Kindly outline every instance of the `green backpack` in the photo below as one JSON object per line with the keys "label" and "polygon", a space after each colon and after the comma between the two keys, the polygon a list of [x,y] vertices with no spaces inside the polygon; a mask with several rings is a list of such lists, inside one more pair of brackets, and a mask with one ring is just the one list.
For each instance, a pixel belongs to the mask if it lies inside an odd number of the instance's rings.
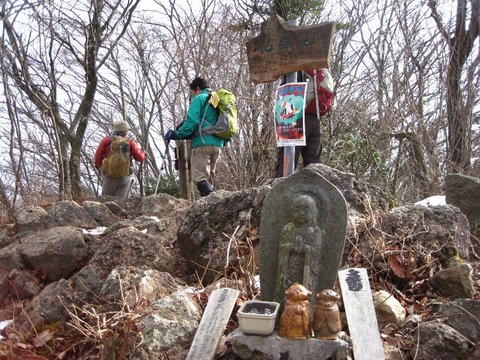
{"label": "green backpack", "polygon": [[[226,140],[230,140],[238,134],[238,124],[236,100],[235,95],[227,89],[220,89],[210,94],[208,103],[218,109],[218,116],[216,124],[203,127],[203,117],[200,123],[200,135],[209,134],[222,138]],[[217,104],[216,98],[219,100]]]}
{"label": "green backpack", "polygon": [[110,145],[110,152],[109,156],[103,159],[102,166],[102,170],[103,174],[113,178],[121,178],[130,175],[130,164],[131,160],[130,155],[130,146],[128,137],[113,136]]}

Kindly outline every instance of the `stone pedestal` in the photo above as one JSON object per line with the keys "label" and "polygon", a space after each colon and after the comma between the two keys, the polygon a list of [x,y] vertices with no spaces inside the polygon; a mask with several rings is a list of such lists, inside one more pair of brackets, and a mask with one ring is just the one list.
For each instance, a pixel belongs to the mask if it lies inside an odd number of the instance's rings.
{"label": "stone pedestal", "polygon": [[242,359],[269,360],[326,360],[328,359],[341,360],[347,359],[349,345],[346,341],[340,340],[324,340],[313,338],[305,340],[293,340],[285,338],[279,336],[277,330],[269,336],[246,335],[238,329],[229,334],[227,340],[231,345],[233,352]]}

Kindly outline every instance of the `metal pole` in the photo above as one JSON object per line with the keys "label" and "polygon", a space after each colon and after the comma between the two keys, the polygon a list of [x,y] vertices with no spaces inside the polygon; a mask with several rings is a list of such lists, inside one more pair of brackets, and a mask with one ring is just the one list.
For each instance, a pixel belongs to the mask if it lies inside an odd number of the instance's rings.
{"label": "metal pole", "polygon": [[[283,176],[286,177],[293,174],[295,169],[295,145],[289,145],[284,147],[283,171]],[[296,72],[292,73],[286,74],[286,83],[291,83],[297,81]],[[288,24],[292,26],[298,26],[298,19],[292,19],[288,20]]]}

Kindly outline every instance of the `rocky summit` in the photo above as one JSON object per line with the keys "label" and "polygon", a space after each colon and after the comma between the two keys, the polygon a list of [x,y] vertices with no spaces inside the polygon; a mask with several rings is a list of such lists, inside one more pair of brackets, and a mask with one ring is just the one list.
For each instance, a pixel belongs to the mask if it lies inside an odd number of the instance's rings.
{"label": "rocky summit", "polygon": [[[16,209],[15,222],[0,227],[0,320],[11,320],[2,332],[0,359],[186,359],[212,292],[224,286],[241,291],[224,332],[218,341],[215,359],[249,359],[255,352],[255,359],[274,359],[260,342],[257,349],[236,351],[232,346],[230,334],[239,335],[237,310],[247,299],[262,299],[258,283],[261,210],[266,195],[281,179],[274,179],[259,187],[237,192],[217,191],[193,203],[164,194],[126,200],[110,197],[91,198],[80,201],[63,201]],[[400,204],[379,189],[350,174],[319,164],[308,167],[333,184],[346,199],[348,216],[346,240],[340,268],[365,268],[368,273],[385,359],[480,359],[480,263],[478,257],[480,246],[476,231],[478,214],[468,200],[480,196],[474,186],[469,194],[449,197],[456,203],[422,205]],[[342,340],[350,344],[348,323],[341,302]],[[343,358],[353,358],[351,347]]]}

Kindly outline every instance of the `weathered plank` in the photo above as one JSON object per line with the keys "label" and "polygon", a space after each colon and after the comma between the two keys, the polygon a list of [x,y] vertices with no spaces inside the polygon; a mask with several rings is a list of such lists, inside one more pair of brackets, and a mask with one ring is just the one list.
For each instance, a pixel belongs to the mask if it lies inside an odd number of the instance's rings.
{"label": "weathered plank", "polygon": [[176,146],[178,166],[180,183],[180,194],[182,198],[192,201],[193,199],[193,192],[191,179],[190,160],[190,153],[189,155],[187,140],[181,140],[176,142]]}
{"label": "weathered plank", "polygon": [[237,298],[239,294],[238,290],[227,288],[223,288],[212,291],[192,344],[188,354],[186,360],[209,360],[213,359],[217,347],[220,339],[225,329],[225,326],[229,319]]}
{"label": "weathered plank", "polygon": [[290,26],[280,16],[274,16],[262,24],[260,35],[247,41],[246,45],[249,65],[250,78],[255,84],[277,80],[279,76],[301,70],[321,68],[329,68],[335,23],[331,22],[308,26]]}
{"label": "weathered plank", "polygon": [[350,336],[353,344],[353,352],[355,360],[384,360],[384,354],[377,321],[366,268],[351,268],[339,271],[339,276],[341,291],[347,319]]}

